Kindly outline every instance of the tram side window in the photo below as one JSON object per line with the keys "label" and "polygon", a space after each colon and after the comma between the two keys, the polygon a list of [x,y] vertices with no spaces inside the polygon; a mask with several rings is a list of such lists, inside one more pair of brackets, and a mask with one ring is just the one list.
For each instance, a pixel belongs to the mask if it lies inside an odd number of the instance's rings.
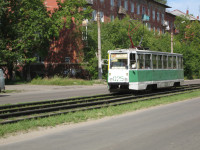
{"label": "tram side window", "polygon": [[176,56],[173,56],[173,69],[176,69],[177,61],[176,60]]}
{"label": "tram side window", "polygon": [[177,56],[177,69],[180,69],[180,58],[181,57]]}
{"label": "tram side window", "polygon": [[158,69],[162,69],[162,55],[158,55]]}
{"label": "tram side window", "polygon": [[172,69],[172,56],[168,56],[168,69]]}
{"label": "tram side window", "polygon": [[131,52],[130,57],[130,68],[132,69],[136,69],[136,61],[135,54],[132,54]]}
{"label": "tram side window", "polygon": [[138,61],[137,69],[144,69],[144,58],[143,54],[138,54],[137,63]]}
{"label": "tram side window", "polygon": [[167,69],[167,56],[164,55],[163,58],[163,69]]}
{"label": "tram side window", "polygon": [[157,55],[152,55],[153,68],[153,69],[157,69]]}
{"label": "tram side window", "polygon": [[183,57],[180,57],[181,63],[180,61],[181,67],[182,70],[183,68]]}
{"label": "tram side window", "polygon": [[145,54],[145,69],[151,69],[151,55],[149,54]]}

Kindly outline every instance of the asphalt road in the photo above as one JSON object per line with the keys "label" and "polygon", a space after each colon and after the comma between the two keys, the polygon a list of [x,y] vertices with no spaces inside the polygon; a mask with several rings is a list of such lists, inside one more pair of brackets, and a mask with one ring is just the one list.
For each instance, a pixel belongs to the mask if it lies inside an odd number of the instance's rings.
{"label": "asphalt road", "polygon": [[95,123],[83,125],[73,128],[69,128],[55,133],[51,133],[46,135],[42,135],[36,138],[31,139],[27,139],[23,141],[6,145],[0,145],[0,150],[56,150],[124,150],[195,150],[199,149],[200,145],[200,98],[190,100],[176,103],[152,108],[132,113],[129,114],[108,119]]}
{"label": "asphalt road", "polygon": [[12,90],[22,90],[22,92],[18,93],[1,93],[0,96],[0,105],[3,104],[11,104],[28,102],[37,101],[50,100],[55,99],[59,99],[73,97],[86,96],[102,94],[108,94],[109,92],[107,86],[108,85],[104,85],[84,86],[40,86],[34,85],[36,86],[30,85],[19,85],[15,86],[7,86],[7,89]]}

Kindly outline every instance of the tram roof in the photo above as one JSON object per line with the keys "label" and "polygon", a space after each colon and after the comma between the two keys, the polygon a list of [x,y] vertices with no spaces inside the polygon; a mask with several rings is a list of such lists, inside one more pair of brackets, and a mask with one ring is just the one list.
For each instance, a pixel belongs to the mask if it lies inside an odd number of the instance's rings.
{"label": "tram roof", "polygon": [[132,53],[139,53],[137,52],[141,53],[139,52],[143,53],[147,53],[150,54],[148,53],[154,54],[158,54],[173,55],[181,55],[182,57],[182,54],[176,53],[163,52],[155,51],[148,50],[142,49],[143,50],[136,48],[131,48],[129,49],[123,49],[111,50],[107,51],[110,53],[110,52],[114,53],[112,52],[120,53],[124,53],[122,52],[129,53],[127,52]]}

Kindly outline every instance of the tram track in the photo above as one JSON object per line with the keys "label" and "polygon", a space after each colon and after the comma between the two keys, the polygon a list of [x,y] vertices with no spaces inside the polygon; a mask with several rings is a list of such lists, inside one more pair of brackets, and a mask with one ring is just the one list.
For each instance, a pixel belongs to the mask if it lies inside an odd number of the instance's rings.
{"label": "tram track", "polygon": [[128,94],[118,95],[120,94],[108,94],[104,95],[92,96],[76,98],[63,99],[59,100],[48,101],[38,102],[19,104],[4,106],[0,106],[0,124],[3,124],[12,123],[24,120],[42,118],[52,116],[69,113],[72,112],[88,110],[92,109],[96,109],[104,107],[120,105],[125,104],[142,101],[159,98],[168,96],[175,95],[189,91],[200,89],[200,85],[198,84],[195,84],[191,85],[187,85],[166,91],[159,91],[151,93],[145,94],[140,94],[136,95]]}

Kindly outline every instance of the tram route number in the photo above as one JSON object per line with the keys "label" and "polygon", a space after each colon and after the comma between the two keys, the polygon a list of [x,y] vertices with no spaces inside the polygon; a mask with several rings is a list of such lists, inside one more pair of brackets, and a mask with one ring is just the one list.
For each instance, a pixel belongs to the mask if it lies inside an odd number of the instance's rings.
{"label": "tram route number", "polygon": [[122,76],[113,76],[113,81],[123,82],[124,81],[124,77]]}

